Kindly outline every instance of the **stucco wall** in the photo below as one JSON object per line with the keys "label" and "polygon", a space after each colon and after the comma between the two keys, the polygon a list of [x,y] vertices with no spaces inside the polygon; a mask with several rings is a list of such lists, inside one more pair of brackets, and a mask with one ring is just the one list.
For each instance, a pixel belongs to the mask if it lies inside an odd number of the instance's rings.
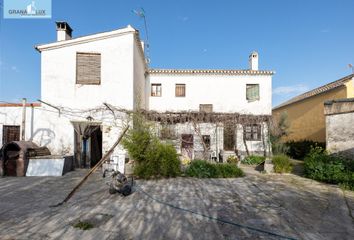
{"label": "stucco wall", "polygon": [[327,139],[326,144],[327,150],[333,153],[339,153],[351,158],[354,159],[354,112],[346,113],[330,115],[326,115],[326,131]]}
{"label": "stucco wall", "polygon": [[[90,108],[98,106],[105,102],[124,108],[133,109],[133,61],[134,52],[133,48],[134,42],[134,33],[128,33],[123,35],[114,37],[51,49],[42,51],[41,54],[41,99],[56,106],[64,106],[72,108]],[[76,52],[92,52],[101,53],[101,85],[86,85],[76,84]]]}
{"label": "stucco wall", "polygon": [[[149,95],[149,104],[151,110],[164,111],[175,111],[192,110],[199,111],[199,104],[213,104],[213,112],[233,112],[253,114],[271,114],[271,81],[272,77],[267,75],[233,75],[211,74],[206,75],[198,74],[150,74],[148,78],[148,85],[146,90]],[[246,98],[246,84],[260,84],[260,100],[251,102],[248,102]],[[162,87],[162,97],[154,97],[150,96],[150,87],[152,83],[161,83]],[[175,84],[186,84],[186,97],[175,97]]]}
{"label": "stucco wall", "polygon": [[[183,134],[193,134],[193,149],[195,158],[201,158],[203,151],[203,147],[202,140],[191,123],[185,123],[183,124],[179,124],[171,125],[175,131],[175,139],[167,141],[174,145],[178,153],[182,155],[181,148],[182,143],[181,136]],[[230,151],[224,151],[224,128],[222,123],[215,124],[213,123],[202,123],[197,125],[201,135],[210,135],[210,152],[214,152],[217,153],[221,152],[227,155]],[[264,150],[268,153],[269,147],[267,124],[262,122],[262,132],[264,139],[264,144],[262,140],[258,141],[246,141],[247,146],[250,154],[258,154],[262,155]],[[242,157],[246,156],[246,149],[243,140],[243,128],[241,124],[237,124],[235,128],[235,146],[238,153]],[[158,131],[161,131],[161,125],[156,124]]]}
{"label": "stucco wall", "polygon": [[[67,155],[74,155],[74,128],[70,121],[86,120],[83,116],[87,114],[62,112],[60,115],[57,110],[42,106],[44,107],[26,108],[26,123],[25,140],[29,140],[33,141],[40,146],[44,146],[48,147],[52,154]],[[116,114],[116,119],[109,110],[102,110],[89,113],[95,120],[101,122],[102,138],[102,143],[103,153],[107,152],[117,139],[122,130],[123,126],[126,122],[127,118],[124,114]],[[22,117],[22,107],[0,107],[0,145],[2,145],[2,135],[3,125],[21,125]],[[114,153],[124,152],[122,146],[118,146]]]}
{"label": "stucco wall", "polygon": [[324,102],[331,99],[346,98],[347,93],[347,89],[344,87],[340,87],[331,91],[291,104],[275,110],[274,109],[272,113],[273,117],[279,117],[283,112],[287,112],[288,119],[290,126],[289,130],[290,134],[286,137],[284,137],[283,141],[294,140],[301,140],[305,139],[310,140],[321,142],[325,142],[326,140],[325,124],[324,107]]}

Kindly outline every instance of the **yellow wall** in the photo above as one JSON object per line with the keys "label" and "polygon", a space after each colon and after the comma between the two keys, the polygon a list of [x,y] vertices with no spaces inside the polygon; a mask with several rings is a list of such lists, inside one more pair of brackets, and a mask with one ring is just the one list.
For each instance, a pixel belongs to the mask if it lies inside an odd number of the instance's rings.
{"label": "yellow wall", "polygon": [[[288,116],[288,121],[290,125],[289,129],[290,133],[287,137],[284,137],[283,141],[294,140],[302,140],[306,139],[321,142],[326,142],[325,124],[324,107],[324,101],[341,98],[347,98],[347,88],[343,86],[321,94],[317,95],[289,105],[283,107],[272,111],[273,117],[279,117],[282,112],[286,112]],[[354,88],[353,93],[354,95]]]}
{"label": "yellow wall", "polygon": [[346,83],[347,93],[347,98],[354,98],[354,79],[351,80]]}

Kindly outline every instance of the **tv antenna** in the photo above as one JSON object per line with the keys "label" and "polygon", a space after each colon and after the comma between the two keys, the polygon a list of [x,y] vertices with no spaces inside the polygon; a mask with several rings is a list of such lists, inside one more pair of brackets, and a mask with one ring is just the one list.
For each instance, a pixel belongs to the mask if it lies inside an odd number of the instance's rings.
{"label": "tv antenna", "polygon": [[150,55],[149,42],[148,31],[146,17],[145,10],[142,8],[139,9],[141,10],[132,10],[132,12],[138,16],[138,17],[143,19],[144,21],[144,26],[145,30],[146,40],[144,46],[145,44],[146,54],[147,64],[151,63],[150,62]]}

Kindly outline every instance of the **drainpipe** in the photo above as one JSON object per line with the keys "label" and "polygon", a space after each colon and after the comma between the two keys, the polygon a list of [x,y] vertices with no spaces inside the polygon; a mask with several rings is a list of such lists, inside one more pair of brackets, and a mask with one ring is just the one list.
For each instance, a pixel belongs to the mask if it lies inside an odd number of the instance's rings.
{"label": "drainpipe", "polygon": [[23,98],[22,101],[22,117],[21,132],[21,140],[24,141],[25,141],[25,131],[26,115],[26,98]]}

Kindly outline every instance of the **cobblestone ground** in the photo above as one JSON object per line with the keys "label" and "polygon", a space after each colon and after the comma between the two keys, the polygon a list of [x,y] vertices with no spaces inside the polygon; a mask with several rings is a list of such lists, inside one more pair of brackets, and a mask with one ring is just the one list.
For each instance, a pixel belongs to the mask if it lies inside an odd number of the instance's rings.
{"label": "cobblestone ground", "polygon": [[[69,173],[62,177],[8,177],[0,179],[0,239],[282,239],[282,236],[292,239],[354,239],[354,192],[343,191],[337,187],[320,183],[293,175],[267,175],[258,173],[246,167],[247,177],[234,179],[201,179],[185,178],[167,179],[156,181],[136,181],[137,186],[133,194],[124,198],[117,195],[110,195],[104,180],[99,173],[95,173],[67,204],[54,208],[49,206],[60,202],[87,171],[79,170]],[[79,220],[93,224],[94,228],[85,231],[73,227]],[[201,214],[200,216],[180,208],[189,210]],[[266,232],[276,233],[281,236],[272,235]],[[158,201],[167,202],[170,206]],[[147,192],[150,196],[146,195],[143,191]]]}

